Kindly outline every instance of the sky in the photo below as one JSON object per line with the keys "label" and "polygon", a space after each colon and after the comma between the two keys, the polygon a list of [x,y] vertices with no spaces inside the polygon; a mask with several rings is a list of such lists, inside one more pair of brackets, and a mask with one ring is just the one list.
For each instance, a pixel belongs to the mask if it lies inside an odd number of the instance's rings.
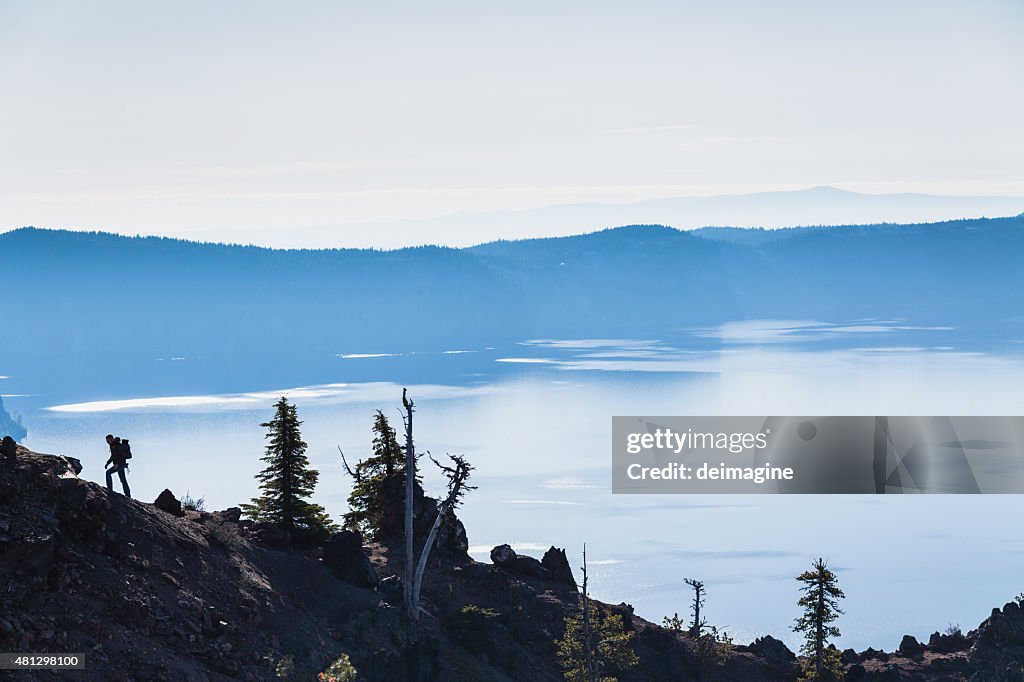
{"label": "sky", "polygon": [[[660,197],[729,194],[829,185],[865,192],[1024,196],[1024,128],[1018,122],[1024,103],[1024,4],[1009,0],[868,2],[811,1],[475,3],[231,2],[37,2],[0,0],[0,231],[27,225],[239,240],[250,230],[286,230],[325,225],[365,232],[367,223],[426,218],[459,212],[518,210],[576,202],[622,203]],[[431,224],[431,241],[465,241],[473,226]]]}

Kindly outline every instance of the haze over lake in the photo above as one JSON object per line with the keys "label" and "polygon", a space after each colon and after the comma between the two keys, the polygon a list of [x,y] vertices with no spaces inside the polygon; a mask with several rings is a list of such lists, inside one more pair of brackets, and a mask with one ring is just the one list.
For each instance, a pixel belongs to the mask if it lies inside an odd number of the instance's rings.
{"label": "haze over lake", "polygon": [[[967,630],[1021,590],[1015,558],[1024,552],[1018,496],[613,496],[610,491],[611,414],[855,414],[1024,414],[1024,344],[1004,339],[997,342],[946,326],[877,319],[742,321],[678,332],[672,338],[540,339],[493,346],[470,345],[429,352],[394,352],[388,348],[346,348],[308,363],[292,382],[271,370],[248,381],[220,360],[176,354],[139,360],[178,376],[220,375],[217,393],[184,390],[180,381],[138,383],[107,366],[108,385],[37,390],[18,381],[14,368],[0,368],[13,377],[0,383],[8,408],[20,414],[29,430],[26,446],[82,458],[85,478],[102,482],[106,432],[124,434],[133,441],[132,487],[138,497],[151,500],[163,488],[206,498],[208,508],[230,507],[252,496],[264,440],[259,423],[270,418],[272,402],[282,393],[297,402],[311,461],[322,473],[315,498],[338,520],[344,511],[349,484],[341,469],[338,445],[353,459],[368,454],[373,410],[380,409],[398,426],[401,389],[406,384],[417,404],[416,445],[437,455],[464,452],[476,467],[474,491],[461,512],[476,559],[485,560],[492,545],[508,542],[524,553],[538,555],[551,544],[567,548],[575,568],[586,540],[595,596],[609,602],[627,601],[647,620],[689,611],[684,577],[702,578],[709,588],[708,618],[744,642],[767,633],[797,645],[789,628],[797,614],[795,576],[821,554],[835,567],[848,597],[839,646],[894,648],[904,633],[922,638],[954,621]],[[427,467],[426,490],[437,493],[441,482]]]}

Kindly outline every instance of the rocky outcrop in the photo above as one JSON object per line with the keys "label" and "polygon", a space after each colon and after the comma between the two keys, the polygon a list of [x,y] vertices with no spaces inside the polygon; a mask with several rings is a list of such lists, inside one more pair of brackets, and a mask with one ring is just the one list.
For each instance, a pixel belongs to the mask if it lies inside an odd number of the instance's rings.
{"label": "rocky outcrop", "polygon": [[180,517],[185,515],[180,502],[169,489],[164,489],[159,495],[153,503],[155,507],[175,516]]}
{"label": "rocky outcrop", "polygon": [[967,637],[960,632],[958,628],[945,633],[933,632],[928,641],[927,648],[933,651],[944,653],[949,653],[965,651],[970,647],[970,642]]}
{"label": "rocky outcrop", "polygon": [[224,510],[212,512],[213,516],[223,523],[232,523],[237,524],[240,522],[242,513],[240,507],[231,507]]}
{"label": "rocky outcrop", "polygon": [[[380,491],[382,510],[379,533],[375,539],[384,542],[394,542],[404,537],[405,489],[405,480],[403,474],[396,474],[383,481]],[[469,561],[468,550],[469,544],[465,526],[454,513],[449,513],[441,523],[435,541],[434,550],[446,555],[451,560]],[[438,501],[426,495],[417,481],[414,486],[413,505],[413,516],[414,534],[417,546],[421,546],[434,523],[438,512]]]}
{"label": "rocky outcrop", "polygon": [[546,579],[551,577],[550,571],[542,565],[542,562],[532,557],[518,555],[509,545],[505,544],[492,548],[490,555],[492,562],[498,566],[513,573],[531,577]]}
{"label": "rocky outcrop", "polygon": [[911,658],[922,655],[924,648],[916,638],[908,634],[903,637],[897,651],[900,654]]}
{"label": "rocky outcrop", "polygon": [[573,589],[577,589],[577,585],[567,558],[565,549],[561,549],[551,546],[545,553],[541,561],[542,566],[548,570],[551,580],[564,583]]}
{"label": "rocky outcrop", "polygon": [[[240,523],[237,510],[208,513],[189,511],[180,517],[78,478],[67,459],[21,451],[13,475],[18,494],[0,500],[0,651],[88,651],[89,676],[82,679],[215,682],[277,679],[275,668],[280,659],[291,655],[302,670],[321,670],[342,651],[356,652],[361,621],[377,613],[379,600],[372,590],[357,588],[337,578],[329,568],[307,553],[268,550],[253,543]],[[18,678],[32,681],[52,678],[49,673],[26,673]],[[339,608],[353,622],[348,627],[338,618]]]}
{"label": "rocky outcrop", "polygon": [[768,662],[778,664],[791,664],[796,662],[796,655],[781,641],[769,635],[766,635],[757,639],[748,646],[748,650],[756,654]]}
{"label": "rocky outcrop", "polygon": [[57,456],[59,475],[64,478],[76,477],[82,472],[83,467],[79,459],[67,456],[62,455]]}
{"label": "rocky outcrop", "polygon": [[364,554],[362,538],[358,532],[344,530],[333,534],[323,547],[323,562],[335,571],[338,577],[356,586],[374,588],[378,583],[378,577],[368,557]]}
{"label": "rocky outcrop", "polygon": [[503,567],[510,567],[517,557],[516,552],[507,544],[502,544],[492,548],[489,555],[491,560],[495,565]]}
{"label": "rocky outcrop", "polygon": [[[1002,609],[994,608],[989,618],[982,622],[974,634],[974,641],[968,655],[975,668],[979,671],[991,675],[1004,675],[1006,679],[1015,679],[1024,680],[1024,609],[1020,602],[1011,602],[1004,605]],[[1019,674],[1017,678],[1009,677],[1010,673]]]}

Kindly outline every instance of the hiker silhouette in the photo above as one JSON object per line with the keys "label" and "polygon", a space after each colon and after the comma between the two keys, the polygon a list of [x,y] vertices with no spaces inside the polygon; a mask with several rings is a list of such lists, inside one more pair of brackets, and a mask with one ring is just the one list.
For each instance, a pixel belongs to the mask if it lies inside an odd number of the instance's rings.
{"label": "hiker silhouette", "polygon": [[13,472],[16,463],[17,451],[17,445],[14,439],[10,435],[6,435],[0,442],[0,489],[7,488],[7,475],[8,471]]}
{"label": "hiker silhouette", "polygon": [[5,463],[12,466],[15,464],[17,455],[17,445],[14,439],[9,435],[5,435],[0,443],[0,457],[3,461]]}
{"label": "hiker silhouette", "polygon": [[106,441],[110,450],[110,456],[105,464],[106,474],[106,481],[108,490],[113,493],[113,484],[112,479],[115,472],[116,472],[120,480],[125,497],[131,498],[130,489],[126,479],[127,461],[125,450],[119,437],[115,438],[112,434],[107,434]]}

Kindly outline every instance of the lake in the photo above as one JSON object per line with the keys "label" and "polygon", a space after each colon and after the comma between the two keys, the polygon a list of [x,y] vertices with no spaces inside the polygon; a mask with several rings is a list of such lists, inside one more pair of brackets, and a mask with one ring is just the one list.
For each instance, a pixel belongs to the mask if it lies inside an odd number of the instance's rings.
{"label": "lake", "polygon": [[[486,561],[490,547],[503,542],[538,557],[550,544],[566,548],[575,569],[586,541],[595,598],[633,604],[638,615],[657,622],[665,615],[690,613],[686,577],[702,578],[708,590],[706,617],[743,644],[768,633],[798,647],[790,627],[798,614],[796,576],[820,556],[829,561],[846,593],[839,647],[895,649],[904,633],[922,638],[955,622],[968,631],[1024,588],[1020,577],[1024,546],[1017,495],[794,496],[680,495],[611,495],[611,415],[1024,415],[1024,344],[1012,337],[980,339],[947,327],[916,327],[899,320],[865,320],[837,323],[798,321],[741,321],[709,329],[681,329],[660,339],[558,339],[428,351],[388,348],[341,348],[331,357],[268,358],[265,366],[239,368],[227,357],[54,358],[48,365],[0,365],[0,390],[9,409],[20,414],[30,434],[24,443],[37,451],[68,454],[82,459],[85,478],[102,482],[106,432],[128,436],[136,453],[129,479],[136,497],[151,501],[163,488],[205,499],[208,510],[233,506],[254,496],[264,441],[260,423],[272,417],[272,404],[282,393],[297,403],[311,462],[322,473],[315,499],[339,520],[350,488],[338,455],[339,446],[351,460],[369,453],[373,412],[380,408],[399,429],[402,385],[417,403],[416,448],[435,454],[464,453],[475,467],[472,491],[461,510],[475,558]],[[427,493],[439,494],[442,482],[425,459]]]}

